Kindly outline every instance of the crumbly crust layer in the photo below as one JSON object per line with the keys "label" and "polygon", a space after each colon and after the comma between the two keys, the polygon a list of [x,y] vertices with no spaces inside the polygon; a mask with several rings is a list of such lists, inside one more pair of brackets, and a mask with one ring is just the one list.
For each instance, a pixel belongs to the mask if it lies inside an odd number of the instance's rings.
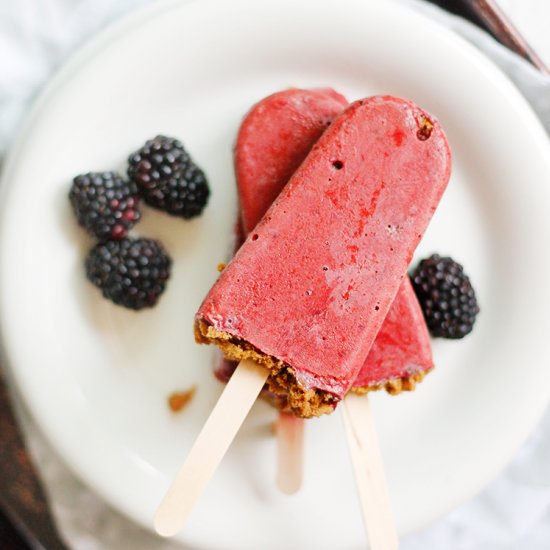
{"label": "crumbly crust layer", "polygon": [[237,339],[227,333],[218,330],[203,321],[197,321],[195,325],[195,339],[198,343],[215,344],[219,347],[228,360],[239,361],[246,359],[251,359],[271,370],[267,382],[267,388],[275,397],[276,402],[281,405],[285,404],[292,413],[299,417],[310,418],[332,413],[339,400],[336,396],[323,390],[308,389],[301,387],[294,374],[293,369],[282,361],[263,353],[244,340]]}
{"label": "crumbly crust layer", "polygon": [[[251,359],[268,368],[271,372],[261,396],[278,409],[287,412],[291,412],[297,416],[304,418],[309,418],[329,414],[333,411],[339,400],[336,396],[326,391],[302,388],[294,376],[292,368],[283,362],[265,354],[256,349],[244,340],[239,340],[227,333],[217,330],[203,321],[198,321],[195,326],[195,338],[198,343],[217,345],[228,360],[239,361],[246,359]],[[402,377],[390,379],[383,382],[362,387],[352,387],[351,392],[361,395],[374,391],[384,390],[391,395],[397,395],[403,392],[415,390],[417,384],[422,381],[431,370],[418,371]]]}
{"label": "crumbly crust layer", "polygon": [[396,395],[405,391],[412,391],[416,389],[416,384],[422,381],[427,373],[431,372],[431,369],[427,371],[419,371],[403,377],[391,379],[384,382],[363,387],[353,387],[351,391],[354,393],[361,395],[374,391],[384,390],[391,395]]}

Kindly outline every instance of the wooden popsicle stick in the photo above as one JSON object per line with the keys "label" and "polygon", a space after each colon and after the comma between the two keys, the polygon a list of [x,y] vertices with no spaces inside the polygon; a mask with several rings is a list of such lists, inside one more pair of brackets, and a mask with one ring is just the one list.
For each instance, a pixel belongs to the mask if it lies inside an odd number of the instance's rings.
{"label": "wooden popsicle stick", "polygon": [[351,454],[362,511],[371,550],[394,550],[398,548],[398,537],[385,478],[383,463],[368,395],[358,395],[349,393],[346,397],[343,404],[343,415],[349,449]]}
{"label": "wooden popsicle stick", "polygon": [[303,446],[304,420],[286,412],[279,412],[278,419],[276,425],[277,447],[277,476],[276,480],[278,488],[285,494],[294,494],[300,489],[302,481],[303,469]]}
{"label": "wooden popsicle stick", "polygon": [[217,468],[261,390],[270,371],[251,360],[242,360],[237,367],[198,436],[189,454],[160,504],[154,518],[154,528],[159,535],[167,537],[176,534],[179,530]]}

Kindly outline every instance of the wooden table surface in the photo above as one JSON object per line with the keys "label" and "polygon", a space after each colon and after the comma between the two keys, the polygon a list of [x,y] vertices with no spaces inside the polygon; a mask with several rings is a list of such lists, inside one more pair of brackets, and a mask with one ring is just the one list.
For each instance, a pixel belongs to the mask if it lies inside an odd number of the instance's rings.
{"label": "wooden table surface", "polygon": [[[65,548],[54,526],[42,488],[35,474],[15,421],[12,411],[9,393],[0,375],[0,463],[2,467],[2,474],[0,478],[0,550],[23,550],[30,549],[61,550]],[[524,57],[544,72],[548,73],[546,68],[535,54],[509,23],[496,9],[493,0],[428,0],[434,3],[469,19],[491,33],[504,44]]]}
{"label": "wooden table surface", "polygon": [[64,547],[53,525],[41,485],[34,474],[32,465],[26,451],[14,418],[8,390],[0,377],[0,463],[2,467],[2,474],[0,478],[0,550],[9,549],[44,548],[48,550],[56,550]]}

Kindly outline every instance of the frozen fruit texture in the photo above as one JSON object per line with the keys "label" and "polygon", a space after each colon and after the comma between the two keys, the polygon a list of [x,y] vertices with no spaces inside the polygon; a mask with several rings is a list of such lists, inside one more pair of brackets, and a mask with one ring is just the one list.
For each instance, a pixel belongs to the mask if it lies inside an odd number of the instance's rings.
{"label": "frozen fruit texture", "polygon": [[[308,89],[290,88],[267,96],[251,108],[244,118],[238,132],[234,153],[234,160],[240,208],[240,219],[235,228],[235,251],[240,247],[251,229],[256,225],[297,168],[305,158],[313,146],[335,117],[349,104],[346,98],[331,88],[318,88]],[[221,382],[227,382],[238,364],[223,358],[215,368],[215,375]]]}
{"label": "frozen fruit texture", "polygon": [[328,88],[305,90],[292,88],[269,96],[255,105],[246,116],[239,130],[235,147],[235,169],[244,231],[247,235],[262,217],[316,142],[332,121],[347,105],[347,101],[343,96]]}
{"label": "frozen fruit texture", "polygon": [[[242,122],[238,135],[235,151],[235,167],[240,198],[241,215],[248,227],[255,227],[270,205],[269,199],[278,195],[288,180],[288,175],[293,173],[331,122],[347,104],[347,100],[340,94],[329,88],[307,89],[289,89],[275,93],[263,99],[251,109]],[[354,391],[361,393],[371,390],[384,388],[391,393],[414,389],[415,385],[433,366],[429,334],[409,279],[405,278],[353,387]],[[227,382],[238,364],[221,358],[215,369],[215,375],[223,382]],[[245,231],[242,222],[235,227],[236,249],[243,243]],[[281,137],[281,143],[276,142],[277,137]]]}

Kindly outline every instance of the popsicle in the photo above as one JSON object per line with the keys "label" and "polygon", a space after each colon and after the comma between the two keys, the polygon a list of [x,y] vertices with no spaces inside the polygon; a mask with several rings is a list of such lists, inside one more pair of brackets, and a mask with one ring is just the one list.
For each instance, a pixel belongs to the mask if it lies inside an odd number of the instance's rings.
{"label": "popsicle", "polygon": [[197,313],[195,331],[197,342],[218,344],[229,359],[251,358],[271,370],[268,380],[270,390],[287,398],[290,409],[296,416],[309,417],[329,413],[353,385],[402,282],[413,253],[446,186],[450,172],[450,154],[447,142],[438,122],[408,101],[386,96],[380,96],[353,103],[327,129],[213,287]]}
{"label": "popsicle", "polygon": [[[196,341],[218,344],[229,358],[240,362],[156,513],[155,529],[165,536],[176,532],[214,471],[260,390],[269,378],[271,390],[286,397],[295,415],[308,417],[330,412],[354,382],[404,277],[413,254],[447,184],[450,173],[450,151],[442,129],[434,119],[408,101],[382,95],[353,103],[333,121],[214,285],[195,316]],[[389,514],[385,525],[375,506],[369,507],[377,548],[397,548],[396,537]],[[365,456],[357,425],[348,422],[349,431],[356,441],[354,456],[360,464]],[[375,489],[385,484],[371,483],[372,470],[365,485]],[[371,453],[369,465],[380,463]]]}

